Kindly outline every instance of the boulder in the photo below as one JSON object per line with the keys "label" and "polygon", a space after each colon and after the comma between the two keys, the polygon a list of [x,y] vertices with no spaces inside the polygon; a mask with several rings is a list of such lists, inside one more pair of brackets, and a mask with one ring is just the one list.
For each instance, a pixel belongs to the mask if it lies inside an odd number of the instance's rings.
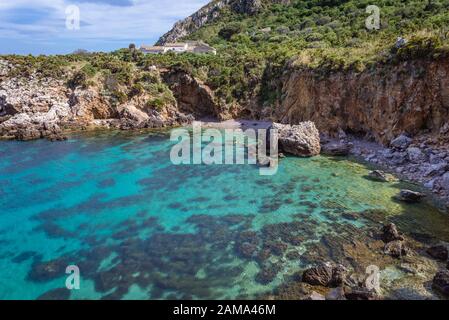
{"label": "boulder", "polygon": [[403,241],[397,240],[396,241],[392,241],[387,243],[384,248],[384,253],[391,256],[395,258],[400,258],[406,255],[408,251]]}
{"label": "boulder", "polygon": [[443,261],[447,261],[448,257],[448,250],[446,246],[442,245],[438,245],[428,248],[426,251],[431,257],[437,260]]}
{"label": "boulder", "polygon": [[384,242],[387,243],[398,240],[400,241],[404,240],[404,238],[399,232],[397,229],[396,225],[392,223],[389,224],[384,226],[381,231],[382,233],[381,237]]}
{"label": "boulder", "polygon": [[351,147],[352,146],[348,143],[344,142],[331,142],[322,146],[322,153],[326,155],[337,156],[346,156],[350,153]]}
{"label": "boulder", "polygon": [[408,160],[409,158],[410,162],[417,164],[421,163],[426,160],[426,156],[419,148],[415,147],[409,147],[407,150]]}
{"label": "boulder", "polygon": [[394,139],[390,142],[390,146],[394,148],[403,150],[407,149],[412,142],[412,139],[408,137],[405,135],[401,134],[401,135]]}
{"label": "boulder", "polygon": [[63,300],[69,300],[72,291],[66,288],[57,288],[59,289],[54,289],[47,292],[38,297],[37,300],[51,301],[52,300],[60,301]]}
{"label": "boulder", "polygon": [[305,270],[302,276],[302,281],[308,284],[313,285],[320,285],[326,287],[335,287],[342,286],[346,280],[346,276],[347,270],[344,266],[340,265],[334,265],[330,263],[324,263],[312,268]]}
{"label": "boulder", "polygon": [[448,168],[448,166],[447,162],[441,162],[439,163],[431,164],[424,173],[424,174],[426,177],[430,177],[439,176],[445,173]]}
{"label": "boulder", "polygon": [[449,270],[440,270],[435,276],[432,283],[434,289],[446,296],[449,296]]}
{"label": "boulder", "polygon": [[123,118],[128,119],[138,124],[142,123],[148,120],[149,120],[149,115],[134,106],[135,105],[130,104],[126,104],[128,105],[124,105],[120,111],[120,117]]}
{"label": "boulder", "polygon": [[421,201],[425,196],[425,194],[418,192],[413,191],[404,189],[400,191],[399,195],[396,196],[396,199],[400,201],[411,203],[417,203]]}
{"label": "boulder", "polygon": [[311,285],[320,285],[325,287],[329,285],[329,284],[332,280],[332,276],[333,272],[332,267],[330,264],[323,264],[316,267],[313,267],[304,271],[303,275],[302,276],[302,281]]}
{"label": "boulder", "polygon": [[330,283],[329,286],[334,287],[338,287],[343,286],[346,280],[347,274],[347,268],[342,265],[338,264],[333,266],[332,274],[332,278]]}
{"label": "boulder", "polygon": [[375,170],[368,173],[368,179],[379,182],[390,182],[396,180],[391,175],[384,172],[384,171],[379,170]]}
{"label": "boulder", "polygon": [[344,291],[346,299],[351,300],[376,300],[378,297],[376,292],[367,288],[358,286],[353,286],[355,287],[345,287]]}
{"label": "boulder", "polygon": [[285,152],[298,156],[307,157],[319,155],[321,150],[319,133],[313,122],[304,122],[297,125],[286,125],[274,123],[272,129],[278,130],[279,140],[279,147]]}
{"label": "boulder", "polygon": [[391,159],[392,163],[396,165],[400,165],[404,164],[407,160],[407,153],[405,152],[394,152],[393,154],[392,152],[392,157]]}

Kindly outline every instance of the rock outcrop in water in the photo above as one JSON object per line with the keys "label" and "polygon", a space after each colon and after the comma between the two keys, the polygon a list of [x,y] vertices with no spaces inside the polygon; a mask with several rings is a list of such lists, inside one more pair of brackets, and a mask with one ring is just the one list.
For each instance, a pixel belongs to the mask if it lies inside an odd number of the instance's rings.
{"label": "rock outcrop in water", "polygon": [[311,285],[320,285],[326,287],[338,287],[344,285],[346,278],[347,269],[341,265],[335,265],[331,263],[325,263],[318,266],[308,269],[304,272],[302,277],[302,281]]}
{"label": "rock outcrop in water", "polygon": [[279,138],[279,148],[285,152],[298,156],[314,156],[319,155],[321,150],[319,133],[313,122],[306,122],[296,125],[286,125],[274,123],[272,129],[278,130]]}

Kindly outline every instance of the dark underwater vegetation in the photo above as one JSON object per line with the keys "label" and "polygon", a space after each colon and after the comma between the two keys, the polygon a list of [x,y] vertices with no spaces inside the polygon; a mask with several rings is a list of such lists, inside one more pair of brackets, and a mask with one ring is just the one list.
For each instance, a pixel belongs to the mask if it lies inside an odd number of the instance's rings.
{"label": "dark underwater vegetation", "polygon": [[[321,157],[306,159],[290,157],[281,160],[278,173],[274,176],[260,176],[258,167],[253,165],[172,165],[169,156],[171,144],[166,133],[141,134],[108,133],[92,135],[73,135],[68,141],[53,143],[44,140],[29,142],[0,141],[0,299],[216,299],[255,298],[285,293],[285,286],[294,282],[298,272],[321,261],[344,262],[355,270],[362,271],[369,259],[361,252],[351,255],[352,246],[362,242],[387,221],[396,223],[401,231],[420,245],[449,240],[449,218],[430,203],[410,205],[397,202],[391,199],[406,183],[379,183],[365,179],[369,168],[350,159]],[[385,272],[381,275],[388,281],[392,297],[403,297],[404,290],[417,282],[384,261],[379,261]],[[81,289],[70,291],[65,289],[65,268],[71,264],[78,265],[81,273]]]}

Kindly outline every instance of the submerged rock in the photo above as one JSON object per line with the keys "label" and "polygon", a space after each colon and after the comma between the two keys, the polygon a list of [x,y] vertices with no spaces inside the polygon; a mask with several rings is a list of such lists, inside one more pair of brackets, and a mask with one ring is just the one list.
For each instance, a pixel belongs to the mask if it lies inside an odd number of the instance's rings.
{"label": "submerged rock", "polygon": [[59,288],[57,289],[51,290],[43,294],[36,299],[39,300],[44,300],[48,301],[53,300],[69,300],[70,298],[71,292],[69,289],[65,288]]}
{"label": "submerged rock", "polygon": [[395,180],[393,176],[383,171],[379,170],[373,170],[375,171],[371,171],[368,175],[368,179],[375,181],[382,182],[390,182]]}
{"label": "submerged rock", "polygon": [[382,233],[381,237],[384,242],[387,243],[398,240],[400,241],[404,240],[404,238],[399,232],[397,229],[396,225],[392,223],[389,224],[384,226],[381,231]]}
{"label": "submerged rock", "polygon": [[400,192],[395,198],[400,201],[411,203],[417,203],[421,201],[425,196],[425,194],[418,192],[413,191],[404,189],[405,190],[401,190]]}
{"label": "submerged rock", "polygon": [[63,258],[60,258],[55,260],[44,262],[37,262],[32,265],[32,269],[28,275],[28,279],[35,282],[44,282],[58,278],[64,276],[67,265],[69,265],[67,260]]}
{"label": "submerged rock", "polygon": [[298,156],[304,156],[306,157],[319,155],[321,150],[319,133],[313,122],[304,122],[297,125],[286,125],[274,123],[272,128],[278,130],[279,136],[279,147],[285,152]]}
{"label": "submerged rock", "polygon": [[438,245],[428,248],[426,251],[431,257],[437,259],[435,260],[446,261],[448,258],[448,250],[446,246],[441,245]]}

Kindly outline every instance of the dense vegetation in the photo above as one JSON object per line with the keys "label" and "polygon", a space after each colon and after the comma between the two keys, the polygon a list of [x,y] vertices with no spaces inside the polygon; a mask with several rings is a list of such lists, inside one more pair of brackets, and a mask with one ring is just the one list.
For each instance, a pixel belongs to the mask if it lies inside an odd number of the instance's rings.
{"label": "dense vegetation", "polygon": [[[218,49],[217,56],[188,54],[144,55],[133,48],[119,50],[111,54],[87,54],[83,53],[61,57],[9,57],[22,67],[13,72],[24,74],[30,73],[32,68],[42,75],[62,76],[67,68],[74,69],[66,83],[71,87],[95,85],[100,78],[115,99],[122,102],[145,89],[154,97],[148,104],[157,107],[172,99],[172,95],[158,77],[150,72],[152,64],[162,67],[176,67],[191,73],[211,86],[224,103],[246,100],[250,94],[257,93],[263,102],[270,103],[278,97],[278,92],[271,84],[271,80],[279,77],[286,65],[302,68],[313,68],[325,73],[342,70],[362,71],[377,64],[394,64],[404,60],[420,58],[434,58],[449,52],[449,0],[379,0],[374,3],[381,9],[381,25],[379,30],[368,30],[365,26],[365,21],[370,14],[366,12],[367,6],[373,4],[371,0],[292,0],[290,5],[275,4],[266,0],[261,11],[255,15],[238,14],[229,8],[224,9],[219,18],[192,34],[187,38],[203,40]],[[398,48],[395,44],[398,36],[409,40],[406,44]]]}

